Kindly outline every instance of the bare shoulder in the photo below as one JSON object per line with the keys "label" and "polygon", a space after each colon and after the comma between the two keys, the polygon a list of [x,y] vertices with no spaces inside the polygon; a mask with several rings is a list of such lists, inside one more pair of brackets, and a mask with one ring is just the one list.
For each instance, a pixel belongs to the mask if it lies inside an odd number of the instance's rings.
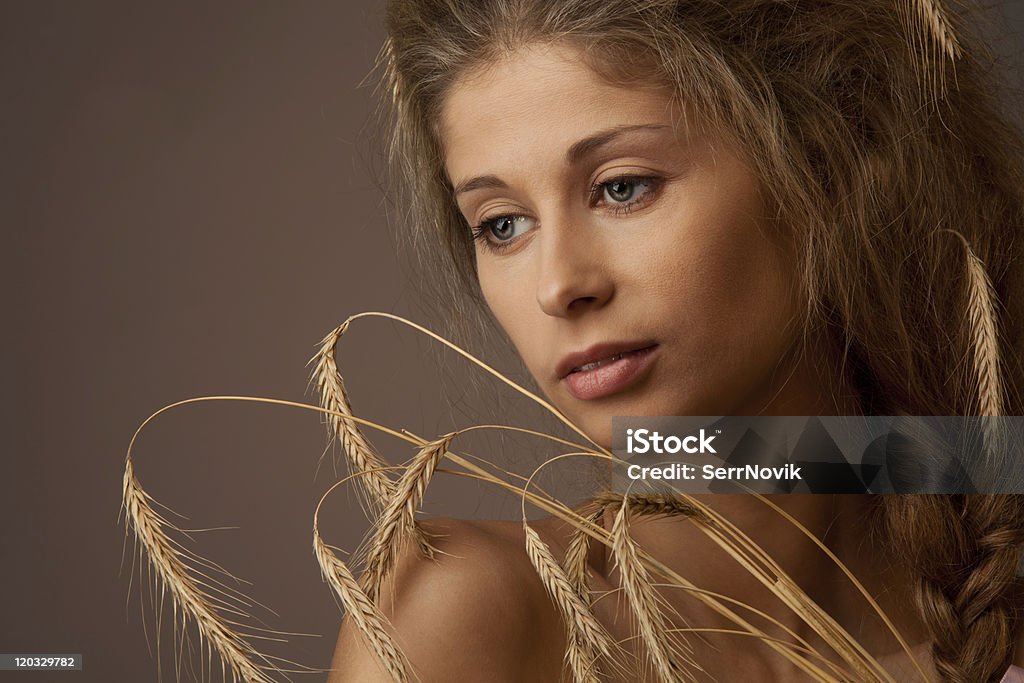
{"label": "bare shoulder", "polygon": [[[564,629],[526,555],[521,523],[440,519],[422,524],[438,551],[433,559],[426,558],[410,544],[402,550],[392,576],[384,584],[379,604],[394,629],[396,640],[422,681],[469,679],[494,681],[559,680],[564,649]],[[328,683],[390,680],[349,621],[343,621]],[[541,524],[542,536],[550,525]]]}

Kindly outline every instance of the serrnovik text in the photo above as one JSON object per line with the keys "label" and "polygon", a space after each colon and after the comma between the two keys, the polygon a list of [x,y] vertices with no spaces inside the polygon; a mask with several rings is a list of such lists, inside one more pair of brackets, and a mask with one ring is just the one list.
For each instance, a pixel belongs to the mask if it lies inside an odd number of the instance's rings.
{"label": "serrnovik text", "polygon": [[[771,467],[752,465],[733,467],[724,467],[707,464],[700,467],[700,479],[708,480],[801,480],[801,467],[789,464],[779,467]],[[630,479],[659,480],[692,480],[698,478],[698,466],[674,462],[673,464],[652,467],[633,464],[627,468],[627,474]]]}

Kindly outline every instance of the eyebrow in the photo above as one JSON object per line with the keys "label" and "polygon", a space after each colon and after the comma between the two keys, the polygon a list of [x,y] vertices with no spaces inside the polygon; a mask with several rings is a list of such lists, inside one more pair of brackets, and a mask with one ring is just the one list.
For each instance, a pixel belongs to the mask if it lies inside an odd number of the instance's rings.
{"label": "eyebrow", "polygon": [[[632,125],[618,126],[599,132],[573,143],[568,149],[565,156],[567,165],[577,164],[583,158],[627,133],[642,130],[663,130],[670,126],[655,124],[638,124]],[[490,188],[507,189],[507,184],[495,175],[489,174],[475,177],[461,183],[454,188],[455,196],[479,189]]]}
{"label": "eyebrow", "polygon": [[669,127],[665,125],[649,124],[639,124],[637,125],[618,126],[592,135],[573,144],[566,152],[566,163],[570,165],[578,163],[581,159],[624,134],[640,130],[661,130]]}

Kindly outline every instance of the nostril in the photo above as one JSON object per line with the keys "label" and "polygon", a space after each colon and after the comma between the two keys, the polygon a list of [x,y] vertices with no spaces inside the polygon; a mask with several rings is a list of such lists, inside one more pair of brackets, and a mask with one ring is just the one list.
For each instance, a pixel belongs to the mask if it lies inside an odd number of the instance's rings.
{"label": "nostril", "polygon": [[579,297],[570,302],[568,308],[571,310],[575,308],[581,308],[586,306],[586,305],[597,301],[597,297],[593,296],[587,296],[583,297]]}

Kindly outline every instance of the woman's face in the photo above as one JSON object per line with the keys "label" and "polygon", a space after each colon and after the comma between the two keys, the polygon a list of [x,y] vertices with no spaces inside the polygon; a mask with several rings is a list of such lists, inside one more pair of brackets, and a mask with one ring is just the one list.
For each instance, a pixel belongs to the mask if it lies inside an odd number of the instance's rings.
{"label": "woman's face", "polygon": [[755,177],[724,140],[681,127],[664,90],[612,86],[591,70],[571,47],[532,46],[462,77],[451,89],[442,109],[441,132],[446,167],[461,212],[476,237],[477,271],[484,298],[546,396],[599,443],[610,445],[612,416],[755,414],[784,408],[794,414],[804,414],[788,397],[791,372],[779,364],[791,344],[797,311],[792,260],[772,233]]}

